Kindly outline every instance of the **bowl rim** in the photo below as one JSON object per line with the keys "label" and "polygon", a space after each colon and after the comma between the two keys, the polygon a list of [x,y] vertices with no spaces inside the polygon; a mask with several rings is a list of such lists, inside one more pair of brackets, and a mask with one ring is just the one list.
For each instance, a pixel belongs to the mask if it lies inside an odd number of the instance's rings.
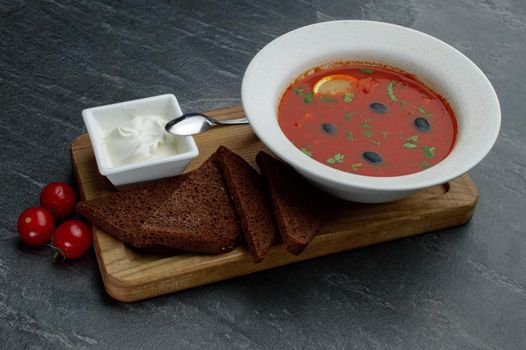
{"label": "bowl rim", "polygon": [[[478,164],[489,152],[495,143],[500,129],[501,119],[500,106],[497,95],[491,83],[479,67],[463,54],[448,44],[428,34],[409,28],[384,22],[357,20],[340,20],[311,24],[288,32],[274,39],[259,51],[250,62],[243,77],[241,93],[243,108],[253,130],[263,143],[275,154],[312,180],[322,180],[323,182],[345,187],[350,186],[358,189],[384,191],[407,191],[420,189],[444,183],[462,175]],[[492,125],[482,147],[459,167],[452,170],[446,174],[436,175],[433,169],[438,167],[443,161],[429,169],[406,175],[386,177],[378,177],[354,174],[335,169],[325,165],[304,155],[286,138],[287,142],[278,143],[284,136],[277,123],[269,130],[269,124],[263,120],[270,117],[261,113],[261,102],[254,98],[251,92],[259,84],[258,79],[268,79],[261,70],[265,67],[280,63],[280,52],[288,51],[298,53],[293,50],[301,50],[301,45],[309,41],[304,40],[306,35],[310,35],[315,31],[319,33],[342,26],[364,31],[375,31],[383,33],[388,36],[395,31],[411,38],[426,40],[431,44],[439,47],[446,54],[461,60],[467,70],[477,79],[477,83],[485,89],[484,93],[490,96],[490,101],[483,101],[494,115],[491,116]],[[274,99],[273,117],[277,120],[277,108],[279,101]],[[289,83],[295,78],[298,74],[290,78]],[[319,62],[320,65],[329,62]],[[458,94],[462,95],[462,88]],[[278,94],[281,98],[282,91]]]}

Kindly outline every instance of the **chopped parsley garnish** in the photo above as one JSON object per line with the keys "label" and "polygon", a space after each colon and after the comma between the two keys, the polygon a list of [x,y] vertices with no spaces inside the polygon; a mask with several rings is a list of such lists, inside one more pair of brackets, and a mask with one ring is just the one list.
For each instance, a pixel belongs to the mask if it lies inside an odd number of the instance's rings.
{"label": "chopped parsley garnish", "polygon": [[332,157],[328,159],[327,160],[328,163],[332,164],[339,163],[343,163],[344,157],[344,155],[340,153],[337,153]]}
{"label": "chopped parsley garnish", "polygon": [[392,81],[388,84],[387,89],[387,93],[389,97],[392,101],[398,102],[399,101],[397,97],[394,92],[394,89],[395,83],[396,82]]}
{"label": "chopped parsley garnish", "polygon": [[403,147],[409,149],[413,149],[417,148],[418,140],[418,135],[413,135],[406,139],[406,141],[409,141],[403,144]]}
{"label": "chopped parsley garnish", "polygon": [[389,132],[383,131],[380,133],[383,135],[384,139],[388,139],[386,138],[389,136]]}
{"label": "chopped parsley garnish", "polygon": [[[388,85],[387,88],[387,93],[389,97],[392,101],[400,103],[399,104],[400,108],[402,108],[406,105],[406,101],[400,100],[399,100],[394,91],[395,83],[396,82],[392,80]],[[401,83],[402,86],[405,84]]]}
{"label": "chopped parsley garnish", "polygon": [[351,103],[353,101],[354,95],[352,92],[346,92],[344,95],[343,99],[345,103]]}
{"label": "chopped parsley garnish", "polygon": [[347,131],[346,136],[347,140],[352,141],[354,140],[353,135],[351,131]]}
{"label": "chopped parsley garnish", "polygon": [[368,129],[369,130],[365,130],[363,133],[363,135],[369,138],[372,137],[373,134],[372,130]]}
{"label": "chopped parsley garnish", "polygon": [[432,117],[432,113],[428,112],[421,106],[413,106],[417,111],[421,113],[424,118],[430,118]]}
{"label": "chopped parsley garnish", "polygon": [[363,165],[362,163],[355,163],[351,165],[352,169],[355,170],[355,171],[360,169]]}
{"label": "chopped parsley garnish", "polygon": [[344,119],[349,121],[352,120],[353,113],[351,112],[345,112],[344,115]]}
{"label": "chopped parsley garnish", "polygon": [[312,157],[312,152],[311,152],[306,148],[304,147],[299,149],[306,155],[310,157]]}
{"label": "chopped parsley garnish", "polygon": [[433,158],[435,155],[435,147],[427,146],[423,146],[423,152],[425,157],[428,158]]}
{"label": "chopped parsley garnish", "polygon": [[421,165],[423,169],[428,169],[430,166],[427,160],[423,160],[425,161],[422,161]]}
{"label": "chopped parsley garnish", "polygon": [[293,87],[293,91],[298,95],[301,97],[303,97],[303,100],[305,104],[309,104],[312,100],[314,95],[312,94],[314,93],[305,93],[303,88],[301,88]]}
{"label": "chopped parsley garnish", "polygon": [[406,141],[410,141],[414,143],[418,143],[418,135],[414,135],[410,136],[410,137],[406,139]]}
{"label": "chopped parsley garnish", "polygon": [[370,74],[374,73],[374,70],[369,68],[359,68],[360,71],[364,73]]}

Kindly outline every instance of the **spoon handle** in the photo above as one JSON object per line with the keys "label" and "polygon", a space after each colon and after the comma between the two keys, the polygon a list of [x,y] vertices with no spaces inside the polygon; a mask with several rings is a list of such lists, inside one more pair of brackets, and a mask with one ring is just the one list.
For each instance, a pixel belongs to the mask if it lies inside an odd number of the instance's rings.
{"label": "spoon handle", "polygon": [[249,124],[249,122],[247,118],[240,118],[236,119],[220,120],[214,119],[214,120],[217,124],[226,125],[234,125]]}

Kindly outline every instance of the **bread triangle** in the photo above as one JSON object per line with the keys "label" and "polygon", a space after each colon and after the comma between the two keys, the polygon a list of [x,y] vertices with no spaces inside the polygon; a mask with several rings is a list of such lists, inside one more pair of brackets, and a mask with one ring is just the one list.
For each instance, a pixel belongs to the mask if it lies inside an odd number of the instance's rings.
{"label": "bread triangle", "polygon": [[279,231],[288,251],[294,254],[300,254],[307,246],[320,229],[323,215],[323,195],[290,166],[264,152],[259,152],[256,157],[257,164],[265,178],[269,192],[275,217],[279,228]]}
{"label": "bread triangle", "polygon": [[234,209],[231,203],[220,172],[213,160],[209,157],[197,170],[193,171],[177,189],[144,221],[141,230],[148,241],[179,250],[204,253],[218,253],[230,251],[235,247],[237,238],[241,232]]}
{"label": "bread triangle", "polygon": [[111,193],[107,195],[86,201],[79,202],[76,208],[78,213],[83,216],[95,225],[104,231],[117,239],[136,247],[142,248],[151,246],[154,242],[145,240],[140,227],[146,218],[156,210],[158,205],[170,196],[184,180],[184,175],[171,178],[165,179],[141,185],[134,186],[121,191]]}
{"label": "bread triangle", "polygon": [[220,146],[217,152],[217,158],[236,211],[240,220],[242,231],[250,252],[255,262],[260,262],[265,257],[276,238],[277,234],[277,227],[273,215],[270,201],[268,200],[263,177],[241,157],[223,146]]}

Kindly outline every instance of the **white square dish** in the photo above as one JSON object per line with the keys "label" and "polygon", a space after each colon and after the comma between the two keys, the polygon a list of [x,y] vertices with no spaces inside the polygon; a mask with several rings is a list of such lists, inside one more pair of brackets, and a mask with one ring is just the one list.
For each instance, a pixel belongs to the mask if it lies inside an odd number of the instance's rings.
{"label": "white square dish", "polygon": [[81,112],[93,147],[97,164],[100,174],[105,176],[116,186],[152,180],[181,174],[192,159],[198,156],[199,152],[193,137],[189,136],[175,136],[170,134],[166,134],[166,141],[170,147],[170,154],[159,156],[153,159],[140,160],[121,164],[116,164],[104,146],[104,138],[123,123],[130,120],[134,116],[154,115],[162,117],[167,122],[183,114],[176,98],[173,94],[162,95],[102,106],[86,109]]}

